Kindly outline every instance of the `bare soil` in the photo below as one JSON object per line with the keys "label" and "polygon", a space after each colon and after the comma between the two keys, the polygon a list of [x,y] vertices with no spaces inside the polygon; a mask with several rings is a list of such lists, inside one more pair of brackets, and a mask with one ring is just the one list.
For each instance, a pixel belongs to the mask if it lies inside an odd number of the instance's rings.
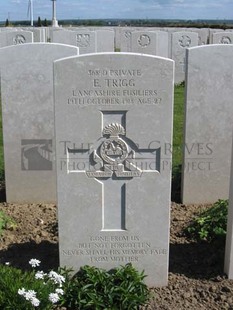
{"label": "bare soil", "polygon": [[[144,309],[176,310],[189,309],[195,310],[210,309],[233,309],[233,281],[227,279],[223,272],[224,252],[224,241],[212,243],[202,242],[196,242],[187,238],[183,231],[184,227],[206,206],[200,205],[186,205],[171,203],[171,225],[170,248],[169,282],[167,287],[151,289],[152,296],[149,304]],[[34,258],[40,259],[42,263],[41,267],[44,271],[57,268],[59,263],[58,258],[58,237],[56,209],[56,205],[40,204],[26,204],[22,205],[12,204],[1,202],[0,209],[16,221],[16,227],[6,229],[0,239],[0,263],[4,263],[8,262],[13,266],[26,270],[30,267],[28,263],[29,259]]]}

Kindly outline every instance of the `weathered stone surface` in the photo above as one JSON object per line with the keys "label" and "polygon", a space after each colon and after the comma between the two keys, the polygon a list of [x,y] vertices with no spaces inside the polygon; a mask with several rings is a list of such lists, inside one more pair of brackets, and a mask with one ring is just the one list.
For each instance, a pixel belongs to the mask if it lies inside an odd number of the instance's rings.
{"label": "weathered stone surface", "polygon": [[4,147],[5,169],[6,189],[7,201],[20,203],[49,202],[56,202],[56,185],[54,161],[54,118],[53,95],[53,61],[62,58],[78,54],[78,48],[57,44],[46,44],[34,43],[2,48],[0,52],[1,84],[3,127]]}
{"label": "weathered stone surface", "polygon": [[184,203],[212,203],[219,199],[228,199],[231,155],[233,111],[232,99],[233,97],[233,76],[232,61],[233,45],[210,45],[188,49],[187,75],[186,86],[186,110],[184,155],[183,176],[183,188],[182,199]]}
{"label": "weathered stone surface", "polygon": [[115,34],[113,30],[103,30],[99,29],[101,30],[96,30],[97,42],[97,47],[96,51],[99,52],[114,52],[114,44]]}
{"label": "weathered stone surface", "polygon": [[72,266],[76,271],[83,265],[89,264],[108,269],[131,262],[138,270],[145,270],[147,283],[151,286],[167,284],[168,266],[170,189],[171,181],[171,153],[163,150],[171,145],[173,88],[173,61],[152,56],[135,54],[112,53],[81,56],[55,62],[55,107],[58,202],[60,258],[61,265]]}

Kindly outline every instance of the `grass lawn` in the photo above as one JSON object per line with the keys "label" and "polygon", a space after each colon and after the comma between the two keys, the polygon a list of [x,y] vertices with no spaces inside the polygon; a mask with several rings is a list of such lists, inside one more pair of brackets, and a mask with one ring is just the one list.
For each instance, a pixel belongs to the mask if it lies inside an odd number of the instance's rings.
{"label": "grass lawn", "polygon": [[173,135],[173,151],[172,174],[172,201],[180,202],[181,182],[181,176],[182,154],[183,135],[184,115],[184,93],[185,87],[182,85],[178,86],[175,86],[174,99],[174,112]]}

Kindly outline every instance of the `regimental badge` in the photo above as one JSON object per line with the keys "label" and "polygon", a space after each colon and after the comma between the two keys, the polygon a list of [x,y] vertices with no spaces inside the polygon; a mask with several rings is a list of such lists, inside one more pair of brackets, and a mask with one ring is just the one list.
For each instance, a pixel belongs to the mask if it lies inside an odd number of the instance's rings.
{"label": "regimental badge", "polygon": [[88,34],[77,34],[76,38],[77,46],[78,47],[88,47],[90,44],[90,35]]}
{"label": "regimental badge", "polygon": [[119,164],[124,162],[128,155],[128,149],[127,144],[118,136],[121,135],[125,135],[125,130],[122,125],[114,123],[105,127],[103,131],[103,135],[109,135],[110,137],[105,141],[103,143],[100,148],[100,154],[102,158],[106,163],[111,164]]}
{"label": "regimental badge", "polygon": [[13,38],[13,44],[16,45],[22,44],[26,43],[26,38],[22,35],[19,34],[17,35]]}

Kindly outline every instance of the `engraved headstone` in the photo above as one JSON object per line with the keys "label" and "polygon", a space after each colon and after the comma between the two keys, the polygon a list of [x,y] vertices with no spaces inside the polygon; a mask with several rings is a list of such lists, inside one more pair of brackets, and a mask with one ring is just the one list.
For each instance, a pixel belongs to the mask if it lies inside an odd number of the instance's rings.
{"label": "engraved headstone", "polygon": [[7,202],[27,203],[46,202],[56,202],[56,186],[54,160],[54,119],[53,96],[53,61],[64,57],[73,56],[78,54],[78,49],[74,47],[56,44],[34,43],[2,48],[0,52],[1,84],[4,147],[6,190]]}
{"label": "engraved headstone", "polygon": [[212,203],[219,199],[228,199],[230,171],[232,134],[233,110],[232,100],[233,96],[233,69],[232,65],[233,45],[221,45],[208,45],[200,47],[188,49],[187,55],[188,59],[187,65],[186,108],[183,174],[182,199],[184,203]]}
{"label": "engraved headstone", "polygon": [[131,52],[131,36],[133,31],[135,31],[135,29],[133,28],[122,28],[120,32],[120,51],[123,52]]}
{"label": "engraved headstone", "polygon": [[186,49],[192,47],[197,46],[198,44],[198,34],[193,32],[187,32],[183,31],[185,32],[176,32],[172,33],[171,40],[171,57],[175,62],[175,83],[178,84],[184,81],[185,79],[185,62],[186,64],[185,57]]}
{"label": "engraved headstone", "polygon": [[209,44],[209,29],[207,28],[200,28],[202,29],[197,29],[193,30],[198,34],[198,45],[205,45]]}
{"label": "engraved headstone", "polygon": [[224,32],[223,31],[222,29],[209,29],[209,44],[213,44],[213,37],[214,33],[220,32]]}
{"label": "engraved headstone", "polygon": [[[227,221],[227,231],[225,249],[225,255],[224,270],[227,275],[229,279],[233,279],[233,151],[232,149],[231,160],[231,166],[230,181],[229,200],[228,212]],[[232,142],[232,146],[233,148],[233,144]]]}
{"label": "engraved headstone", "polygon": [[35,42],[39,42],[43,43],[47,42],[46,37],[46,33],[45,28],[41,28],[41,26],[38,30],[38,28],[35,28],[31,31],[33,31],[34,41]]}
{"label": "engraved headstone", "polygon": [[73,31],[69,30],[57,31],[53,31],[52,36],[52,42],[56,43],[60,43],[67,44],[75,46],[79,48],[79,54],[95,53],[97,50],[97,40],[96,33],[95,31],[91,31],[87,30]]}
{"label": "engraved headstone", "polygon": [[168,33],[166,32],[159,31],[155,32],[151,31],[133,31],[131,35],[131,52],[148,54],[153,55],[164,57],[168,57]]}
{"label": "engraved headstone", "polygon": [[0,47],[10,46],[13,45],[19,45],[27,43],[33,43],[33,33],[29,31],[6,31],[0,33]]}
{"label": "engraved headstone", "polygon": [[219,32],[213,33],[212,39],[212,43],[215,44],[233,44],[233,32],[226,32],[222,31],[224,32]]}
{"label": "engraved headstone", "polygon": [[[77,270],[83,265],[88,264],[107,269],[131,262],[138,270],[144,270],[147,275],[146,281],[150,286],[167,284],[168,268],[169,216],[171,172],[170,168],[163,167],[162,162],[164,145],[171,144],[173,92],[173,61],[148,55],[115,53],[75,57],[55,62],[55,106],[58,203],[60,259],[61,265],[69,266]],[[171,152],[167,156],[167,163],[171,163]]]}

